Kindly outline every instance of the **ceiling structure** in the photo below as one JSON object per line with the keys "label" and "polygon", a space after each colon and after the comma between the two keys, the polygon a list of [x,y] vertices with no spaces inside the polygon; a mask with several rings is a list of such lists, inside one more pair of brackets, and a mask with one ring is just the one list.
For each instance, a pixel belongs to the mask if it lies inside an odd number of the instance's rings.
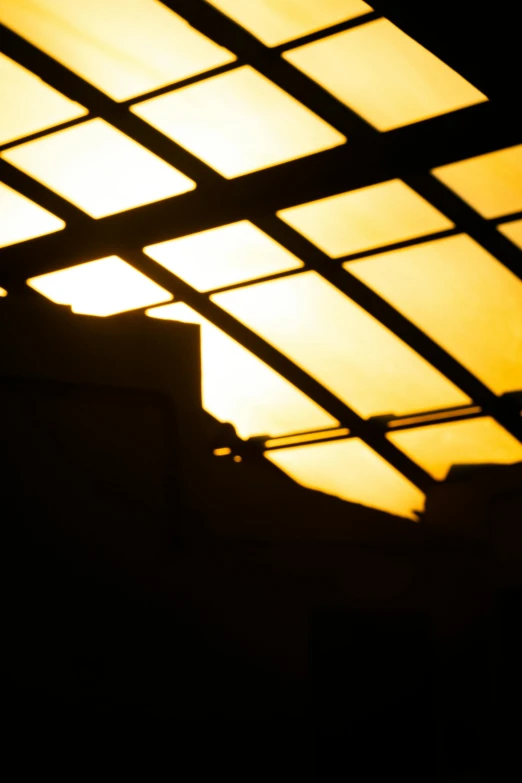
{"label": "ceiling structure", "polygon": [[415,519],[428,489],[456,463],[522,461],[522,134],[502,102],[494,100],[363,0],[95,0],[81,5],[70,0],[0,0],[0,295],[34,291],[79,313],[106,316],[139,309],[148,317],[194,322],[201,326],[204,407],[217,418],[233,423],[241,439],[253,439],[266,457],[304,485]]}

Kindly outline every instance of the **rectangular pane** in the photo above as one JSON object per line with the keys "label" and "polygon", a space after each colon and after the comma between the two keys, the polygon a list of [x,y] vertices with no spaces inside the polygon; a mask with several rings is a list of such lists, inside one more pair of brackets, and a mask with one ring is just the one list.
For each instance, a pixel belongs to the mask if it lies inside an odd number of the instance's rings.
{"label": "rectangular pane", "polygon": [[116,256],[111,256],[33,278],[27,281],[28,285],[57,304],[70,305],[74,313],[100,316],[106,316],[171,300],[172,295],[134,268]]}
{"label": "rectangular pane", "polygon": [[347,428],[338,428],[292,435],[275,439],[270,439],[265,442],[266,449],[275,448],[281,448],[288,446],[303,444],[335,437],[339,438],[347,436],[351,433]]}
{"label": "rectangular pane", "polygon": [[380,130],[385,131],[449,112],[487,100],[484,95],[434,55],[387,20],[381,19],[292,50],[282,56],[324,87]]}
{"label": "rectangular pane", "polygon": [[472,239],[465,235],[459,235],[349,263],[346,268],[385,298],[476,375],[497,394],[522,388],[522,282]]}
{"label": "rectangular pane", "polygon": [[400,414],[468,403],[468,398],[411,349],[371,316],[314,272],[306,273],[248,286],[211,296],[213,300],[272,344],[363,416],[370,416],[388,413]]}
{"label": "rectangular pane", "polygon": [[6,185],[0,182],[0,248],[57,231],[65,227],[65,222]]}
{"label": "rectangular pane", "polygon": [[145,148],[101,119],[94,119],[12,148],[1,154],[5,159],[73,203],[93,217],[98,218],[182,193],[195,188],[194,182]]}
{"label": "rectangular pane", "polygon": [[302,262],[270,237],[247,220],[227,225],[171,240],[144,248],[146,254],[199,291],[207,291],[301,267]]}
{"label": "rectangular pane", "polygon": [[331,257],[339,257],[385,245],[452,228],[454,224],[400,180],[392,180],[286,209],[278,212],[278,216],[302,234]]}
{"label": "rectangular pane", "polygon": [[244,66],[132,106],[132,111],[211,166],[224,176],[230,178],[302,157],[344,143],[346,139],[323,120],[251,67]]}
{"label": "rectangular pane", "polygon": [[234,60],[234,55],[193,29],[180,17],[156,0],[87,0],[2,0],[0,7],[0,21],[33,44],[106,93],[117,100],[124,100],[191,76]]}
{"label": "rectangular pane", "polygon": [[522,249],[522,220],[518,220],[498,226],[498,230],[502,233],[512,242]]}
{"label": "rectangular pane", "polygon": [[454,163],[432,170],[434,175],[483,216],[489,218],[498,217],[522,210],[522,144]]}
{"label": "rectangular pane", "polygon": [[414,511],[421,511],[424,505],[424,494],[362,441],[354,439],[282,449],[265,452],[265,456],[300,484],[306,487],[334,495],[344,500],[362,504],[394,514],[415,519]]}
{"label": "rectangular pane", "polygon": [[274,46],[359,16],[372,10],[370,6],[361,0],[284,0],[215,0],[210,0],[211,4],[232,18],[269,46]]}
{"label": "rectangular pane", "polygon": [[491,418],[482,418],[452,422],[395,432],[388,435],[389,439],[415,461],[421,465],[437,479],[441,480],[445,478],[452,465],[462,464],[466,465],[486,463],[509,464],[522,460],[522,444],[507,432]]}
{"label": "rectangular pane", "polygon": [[0,116],[0,145],[87,114],[87,110],[79,104],[70,100],[54,89],[17,63],[0,53],[0,105],[2,109]]}
{"label": "rectangular pane", "polygon": [[267,365],[226,334],[184,303],[177,303],[147,311],[147,316],[198,324],[201,328],[202,374],[202,395],[204,408],[219,420],[233,423],[240,437],[247,438],[254,435],[282,435],[289,432],[316,428],[337,426],[338,422]]}

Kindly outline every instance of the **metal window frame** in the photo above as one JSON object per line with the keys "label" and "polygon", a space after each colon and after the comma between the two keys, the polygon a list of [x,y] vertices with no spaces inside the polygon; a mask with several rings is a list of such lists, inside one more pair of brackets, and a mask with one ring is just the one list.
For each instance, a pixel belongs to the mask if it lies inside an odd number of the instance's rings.
{"label": "metal window frame", "polygon": [[[163,0],[164,5],[185,18],[193,27],[236,55],[236,61],[126,101],[117,102],[6,27],[0,25],[0,50],[66,96],[86,107],[88,115],[1,146],[0,151],[99,116],[197,182],[194,191],[96,220],[0,157],[0,180],[67,222],[64,230],[4,248],[0,252],[0,284],[9,291],[24,291],[27,278],[115,253],[189,305],[261,359],[338,420],[354,437],[359,437],[425,493],[436,481],[386,438],[387,424],[382,418],[364,419],[288,358],[209,299],[211,292],[201,293],[143,254],[142,247],[246,218],[303,261],[305,267],[281,275],[296,274],[312,269],[377,319],[464,392],[484,416],[490,416],[522,442],[522,421],[518,407],[508,395],[499,397],[440,346],[362,282],[341,267],[344,262],[458,233],[467,233],[516,275],[522,279],[522,252],[495,228],[518,214],[487,221],[429,173],[435,167],[521,143],[522,131],[511,119],[509,107],[486,102],[388,132],[381,133],[280,56],[284,51],[381,17],[376,11],[275,47],[268,47],[204,0]],[[147,99],[247,64],[253,67],[347,137],[348,144],[229,180],[135,115],[128,108]],[[395,178],[401,179],[454,223],[454,229],[333,260],[274,214],[288,207]]]}

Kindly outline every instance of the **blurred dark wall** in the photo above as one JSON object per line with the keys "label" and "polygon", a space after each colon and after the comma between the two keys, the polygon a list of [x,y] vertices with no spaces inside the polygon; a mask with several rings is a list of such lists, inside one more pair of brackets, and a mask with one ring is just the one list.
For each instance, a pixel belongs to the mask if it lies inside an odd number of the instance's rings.
{"label": "blurred dark wall", "polygon": [[12,745],[27,764],[64,765],[70,778],[88,769],[97,772],[109,757],[119,771],[155,775],[154,766],[194,780],[218,772],[237,779],[376,780],[390,774],[408,780],[487,780],[501,747],[506,782],[515,769],[516,743],[513,720],[498,717],[515,706],[513,676],[518,667],[515,634],[519,597],[521,468],[484,468],[485,474],[443,484],[428,502],[425,523],[420,525],[302,488],[255,454],[239,464],[212,456],[212,444],[219,441],[222,426],[199,409],[198,329],[143,319],[92,319],[32,310],[30,326],[19,327],[23,310],[16,308],[2,323],[13,335],[8,350],[2,345],[1,405],[4,413],[0,436],[4,595],[4,710]]}

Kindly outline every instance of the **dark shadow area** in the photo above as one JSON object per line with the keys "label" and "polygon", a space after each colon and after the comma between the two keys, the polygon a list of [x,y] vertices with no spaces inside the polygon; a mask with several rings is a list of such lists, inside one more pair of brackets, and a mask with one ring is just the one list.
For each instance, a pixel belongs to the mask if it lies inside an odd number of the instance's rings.
{"label": "dark shadow area", "polygon": [[240,464],[211,455],[223,427],[199,408],[198,328],[137,317],[102,319],[75,317],[45,303],[6,301],[0,306],[2,423],[0,434],[4,596],[4,710],[9,740],[20,765],[78,777],[79,772],[177,776],[190,780],[219,775],[230,779],[379,780],[392,775],[404,781],[485,781],[503,764],[502,781],[515,780],[517,749],[515,677],[520,659],[517,637],[521,579],[522,465],[458,469],[429,497],[422,525],[301,488],[255,453]]}

